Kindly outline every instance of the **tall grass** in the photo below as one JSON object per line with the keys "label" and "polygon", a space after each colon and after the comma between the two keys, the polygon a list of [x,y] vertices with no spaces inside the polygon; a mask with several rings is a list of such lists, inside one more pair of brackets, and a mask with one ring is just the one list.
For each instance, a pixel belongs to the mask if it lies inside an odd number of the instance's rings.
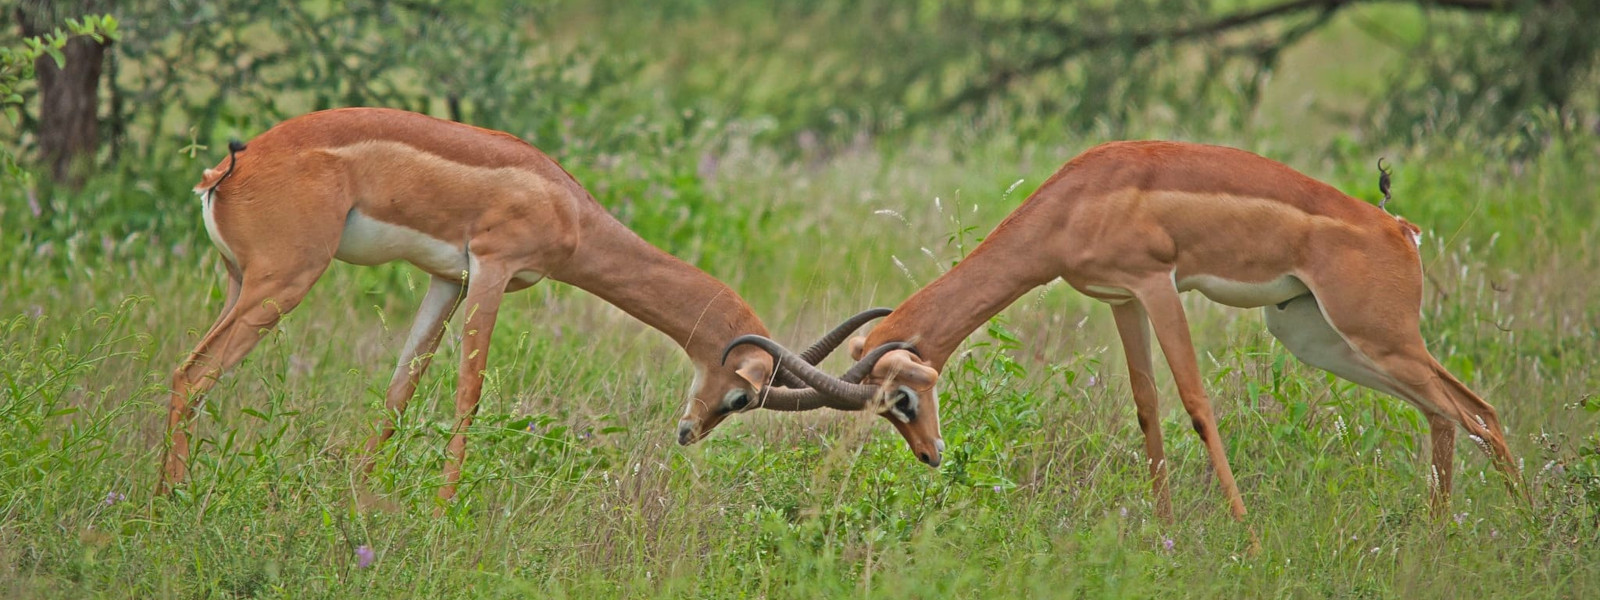
{"label": "tall grass", "polygon": [[[1461,444],[1453,514],[1439,522],[1426,515],[1425,425],[1416,410],[1298,363],[1266,334],[1259,316],[1190,299],[1195,338],[1250,514],[1247,527],[1229,520],[1199,444],[1177,412],[1165,420],[1177,518],[1171,526],[1155,521],[1121,355],[1106,309],[1058,285],[1028,295],[969,341],[947,370],[941,396],[950,459],[937,472],[918,465],[878,418],[834,413],[739,416],[697,447],[676,447],[672,433],[690,373],[673,344],[596,299],[559,285],[542,285],[507,300],[459,500],[432,519],[455,378],[453,334],[378,466],[372,485],[387,509],[361,511],[348,457],[377,424],[393,359],[425,279],[409,267],[334,267],[300,308],[202,406],[192,481],[171,498],[152,497],[164,427],[167,375],[221,306],[221,272],[193,214],[177,215],[161,233],[40,243],[6,232],[0,303],[0,596],[807,597],[1494,596],[1585,597],[1600,591],[1600,437],[1595,436],[1600,336],[1593,144],[1575,144],[1523,165],[1499,165],[1483,150],[1442,148],[1403,157],[1395,210],[1427,228],[1424,336],[1443,362],[1500,408],[1534,496],[1531,506],[1510,498],[1471,443]],[[634,201],[692,194],[728,217],[680,222],[668,211],[635,213],[634,227],[725,279],[749,298],[780,338],[799,340],[858,307],[895,304],[961,256],[1061,162],[1092,142],[1024,143],[997,135],[955,151],[939,142],[894,152],[866,148],[803,164],[755,149],[724,149],[712,171],[656,178]],[[1362,197],[1375,194],[1366,155],[1304,151],[1275,156]],[[594,188],[603,170],[579,173]]]}

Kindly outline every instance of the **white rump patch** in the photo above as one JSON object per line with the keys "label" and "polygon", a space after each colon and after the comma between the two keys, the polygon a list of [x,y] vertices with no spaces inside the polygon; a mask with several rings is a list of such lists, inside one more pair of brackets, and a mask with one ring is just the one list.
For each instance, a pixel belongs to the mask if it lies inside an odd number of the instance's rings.
{"label": "white rump patch", "polygon": [[233,252],[220,235],[214,213],[214,194],[207,188],[196,187],[194,191],[202,200],[202,212],[204,225],[210,238],[218,249],[229,262],[237,266],[238,262]]}

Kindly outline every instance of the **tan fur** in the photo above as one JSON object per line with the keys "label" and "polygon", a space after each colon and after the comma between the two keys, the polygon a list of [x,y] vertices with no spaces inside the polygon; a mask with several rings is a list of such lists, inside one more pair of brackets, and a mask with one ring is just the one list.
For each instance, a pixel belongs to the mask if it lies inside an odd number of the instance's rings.
{"label": "tan fur", "polygon": [[[526,287],[543,275],[588,290],[670,336],[684,348],[702,376],[691,393],[691,413],[711,414],[730,390],[756,391],[771,371],[771,358],[756,349],[740,349],[723,366],[721,348],[735,336],[768,333],[746,303],[726,285],[644,242],[609,215],[575,179],[540,151],[510,135],[396,110],[357,108],[317,112],[287,120],[251,140],[225,179],[231,158],[206,171],[196,190],[216,189],[212,210],[219,240],[230,249],[228,303],[212,327],[174,373],[168,427],[171,442],[164,463],[162,490],[186,477],[189,450],[187,428],[195,402],[301,299],[339,252],[349,214],[394,226],[365,229],[368,247],[344,250],[364,260],[408,260],[418,262],[434,279],[388,390],[389,415],[381,432],[368,440],[361,471],[371,467],[371,457],[394,430],[393,417],[405,409],[451,315],[465,304],[455,435],[451,438],[441,497],[453,496],[465,450],[465,429],[472,420],[481,391],[490,338],[503,293]],[[441,249],[459,248],[459,260],[428,261],[407,253],[424,246],[435,259]]]}
{"label": "tan fur", "polygon": [[[1323,319],[1281,320],[1280,325],[1319,328],[1296,340],[1347,346],[1309,353],[1321,357],[1350,357],[1321,365],[1353,380],[1373,382],[1422,409],[1434,431],[1435,510],[1445,507],[1451,480],[1454,425],[1484,440],[1496,466],[1513,482],[1519,479],[1495,410],[1447,373],[1428,352],[1419,333],[1422,276],[1417,244],[1418,228],[1275,161],[1236,149],[1175,142],[1118,142],[1092,148],[1066,164],[990,234],[964,261],[903,303],[864,339],[852,342],[852,349],[913,340],[921,358],[896,357],[894,384],[910,385],[924,398],[933,398],[934,385],[902,363],[908,360],[937,372],[964,337],[1028,290],[1059,277],[1087,295],[1111,301],[1126,353],[1160,513],[1170,511],[1146,323],[1150,325],[1173,373],[1183,405],[1200,434],[1235,517],[1242,518],[1246,510],[1226,458],[1192,344],[1176,281],[1203,282],[1217,289],[1245,290],[1226,299],[1236,303],[1262,305],[1270,314],[1302,288],[1281,278],[1293,277],[1309,291]],[[938,461],[939,427],[936,401],[909,425],[890,419],[916,455]],[[878,369],[866,383],[885,382]]]}

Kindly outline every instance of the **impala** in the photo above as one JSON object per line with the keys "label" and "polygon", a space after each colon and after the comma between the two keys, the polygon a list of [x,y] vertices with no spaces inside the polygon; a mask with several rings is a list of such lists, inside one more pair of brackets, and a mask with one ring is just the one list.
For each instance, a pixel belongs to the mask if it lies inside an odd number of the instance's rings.
{"label": "impala", "polygon": [[[198,187],[206,230],[222,256],[228,276],[226,303],[219,317],[173,374],[166,455],[158,494],[185,479],[190,451],[187,430],[197,402],[222,374],[241,361],[282,316],[293,310],[334,259],[369,266],[404,259],[432,276],[385,396],[388,412],[381,429],[365,443],[359,470],[365,473],[414,394],[453,313],[465,305],[453,434],[448,444],[441,499],[453,497],[465,454],[466,434],[480,399],[491,334],[504,293],[524,289],[547,277],[591,292],[672,338],[689,356],[696,371],[678,436],[685,444],[701,437],[730,413],[753,409],[751,400],[774,376],[779,384],[799,385],[784,371],[773,372],[771,356],[755,348],[725,358],[722,347],[741,334],[767,335],[767,330],[742,298],[718,280],[646,243],[614,218],[568,173],[539,150],[511,135],[397,110],[354,108],[316,112],[284,121],[246,144],[231,143],[229,157],[205,173]],[[854,316],[806,352],[807,361],[819,362],[856,327],[887,312],[881,309]]]}
{"label": "impala", "polygon": [[793,411],[823,406],[876,411],[890,420],[922,462],[937,467],[943,448],[934,386],[949,356],[972,331],[1029,290],[1059,278],[1082,293],[1110,304],[1125,354],[1159,516],[1170,518],[1170,501],[1149,339],[1151,325],[1194,429],[1199,435],[1235,518],[1243,519],[1246,509],[1227,460],[1200,372],[1179,293],[1194,290],[1229,307],[1263,307],[1268,330],[1300,361],[1409,402],[1425,413],[1432,439],[1431,502],[1436,513],[1448,506],[1456,425],[1464,428],[1487,452],[1514,488],[1519,479],[1495,410],[1442,367],[1427,350],[1419,331],[1422,279],[1418,227],[1274,161],[1234,148],[1171,142],[1119,142],[1094,147],[1065,164],[958,265],[910,297],[867,336],[851,339],[852,354],[892,347],[846,378],[835,379],[805,364],[776,343],[756,335],[739,338],[729,349],[751,344],[768,350],[812,388],[786,391]]}

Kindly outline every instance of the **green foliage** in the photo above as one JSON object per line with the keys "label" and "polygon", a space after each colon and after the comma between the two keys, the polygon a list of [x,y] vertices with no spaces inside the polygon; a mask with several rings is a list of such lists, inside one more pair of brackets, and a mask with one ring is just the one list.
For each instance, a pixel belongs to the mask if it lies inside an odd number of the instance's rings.
{"label": "green foliage", "polygon": [[1464,136],[1506,139],[1517,158],[1541,151],[1555,138],[1584,134],[1600,105],[1596,100],[1600,84],[1600,41],[1593,34],[1591,25],[1600,19],[1600,3],[1564,0],[1507,2],[1516,10],[1497,15],[1451,14],[1447,12],[1429,16],[1429,28],[1415,43],[1415,60],[1393,76],[1390,89],[1373,108],[1378,130],[1408,141]]}
{"label": "green foliage", "polygon": [[[79,18],[69,18],[65,20],[66,29],[57,28],[47,34],[19,39],[15,44],[0,45],[0,110],[13,127],[20,126],[22,122],[21,108],[25,99],[22,93],[24,84],[33,79],[36,61],[48,55],[58,66],[64,66],[65,58],[62,51],[69,39],[75,36],[88,36],[99,42],[118,39],[117,20],[110,15],[92,15]],[[29,173],[17,163],[14,148],[7,144],[0,144],[0,180],[25,187],[30,181]]]}

